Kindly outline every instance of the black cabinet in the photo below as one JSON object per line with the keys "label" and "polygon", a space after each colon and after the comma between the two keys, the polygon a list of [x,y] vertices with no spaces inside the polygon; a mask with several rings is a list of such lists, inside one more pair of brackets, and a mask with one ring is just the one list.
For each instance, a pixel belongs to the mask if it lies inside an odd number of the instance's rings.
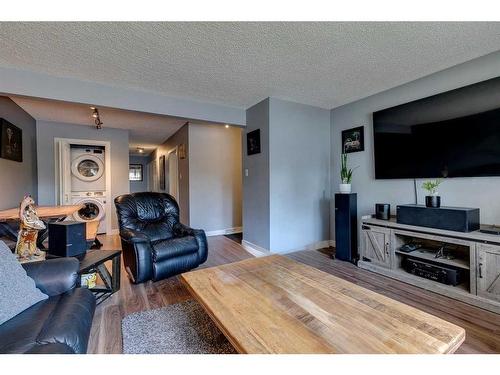
{"label": "black cabinet", "polygon": [[336,245],[335,258],[337,259],[356,263],[359,258],[357,242],[358,237],[357,230],[357,194],[353,193],[349,194],[335,194],[335,237]]}

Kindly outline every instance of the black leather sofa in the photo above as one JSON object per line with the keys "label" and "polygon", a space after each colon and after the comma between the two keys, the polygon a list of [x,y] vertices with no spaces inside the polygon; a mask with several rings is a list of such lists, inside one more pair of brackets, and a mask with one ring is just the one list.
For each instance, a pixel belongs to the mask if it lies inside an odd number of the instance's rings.
{"label": "black leather sofa", "polygon": [[86,353],[96,303],[93,295],[88,289],[76,288],[78,275],[79,263],[76,258],[61,258],[23,264],[28,276],[34,279],[36,285],[43,293],[47,294],[49,298],[36,304],[4,323],[0,327],[0,353],[11,354],[29,353],[34,354],[82,354]]}
{"label": "black leather sofa", "polygon": [[151,280],[157,281],[190,270],[205,262],[208,254],[207,240],[204,231],[189,228],[179,222],[179,208],[177,203],[171,195],[163,193],[143,192],[118,196],[115,200],[119,224],[124,263],[127,271],[135,284]]}

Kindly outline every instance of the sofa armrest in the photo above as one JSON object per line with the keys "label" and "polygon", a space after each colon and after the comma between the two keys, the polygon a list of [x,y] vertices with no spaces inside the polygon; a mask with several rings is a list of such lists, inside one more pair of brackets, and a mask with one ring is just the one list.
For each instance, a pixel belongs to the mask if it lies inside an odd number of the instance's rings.
{"label": "sofa armrest", "polygon": [[28,276],[34,280],[37,287],[44,293],[50,296],[58,295],[76,288],[79,268],[79,261],[75,258],[68,257],[68,258],[51,259],[39,262],[24,263],[22,266],[26,271]]}
{"label": "sofa armrest", "polygon": [[148,236],[141,232],[126,228],[120,230],[120,235],[121,239],[128,242],[137,243],[146,242],[150,242],[150,240]]}

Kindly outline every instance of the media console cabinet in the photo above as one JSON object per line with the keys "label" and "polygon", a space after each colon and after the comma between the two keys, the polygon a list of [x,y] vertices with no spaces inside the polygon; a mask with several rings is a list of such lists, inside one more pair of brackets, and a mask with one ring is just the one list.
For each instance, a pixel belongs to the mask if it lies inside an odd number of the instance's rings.
{"label": "media console cabinet", "polygon": [[[396,223],[395,218],[388,221],[371,218],[361,220],[361,239],[359,267],[456,299],[500,314],[500,236],[482,233],[478,231],[466,233]],[[409,256],[414,259],[460,270],[464,277],[461,283],[455,286],[448,285],[407,272],[404,267],[404,259]],[[410,253],[406,253],[400,250],[403,244],[416,243],[421,244],[421,248]],[[443,245],[448,256],[436,258],[436,254]]]}

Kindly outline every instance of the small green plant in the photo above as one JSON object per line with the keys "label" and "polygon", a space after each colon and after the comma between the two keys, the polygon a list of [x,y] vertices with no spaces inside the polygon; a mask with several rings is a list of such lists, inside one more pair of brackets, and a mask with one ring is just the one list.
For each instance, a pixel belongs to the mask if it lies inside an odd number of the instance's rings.
{"label": "small green plant", "polygon": [[352,180],[353,169],[347,167],[347,155],[348,154],[344,153],[341,156],[341,169],[340,174],[342,183],[345,184],[350,184]]}
{"label": "small green plant", "polygon": [[429,195],[435,195],[437,194],[437,190],[439,186],[442,182],[442,179],[435,179],[437,180],[432,180],[423,182],[422,187],[424,189],[429,192]]}

